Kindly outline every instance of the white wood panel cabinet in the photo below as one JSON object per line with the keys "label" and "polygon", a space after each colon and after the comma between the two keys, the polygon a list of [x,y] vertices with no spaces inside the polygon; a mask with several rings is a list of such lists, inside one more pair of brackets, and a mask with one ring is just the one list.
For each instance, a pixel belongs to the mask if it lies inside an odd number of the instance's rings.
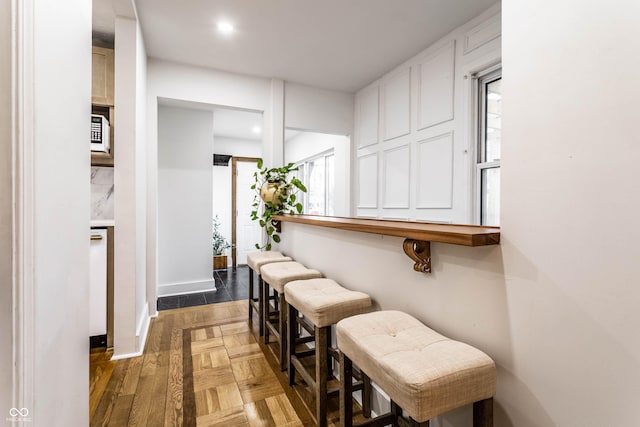
{"label": "white wood panel cabinet", "polygon": [[90,336],[107,335],[107,229],[91,229],[90,257],[90,285],[89,310],[90,314],[89,325]]}

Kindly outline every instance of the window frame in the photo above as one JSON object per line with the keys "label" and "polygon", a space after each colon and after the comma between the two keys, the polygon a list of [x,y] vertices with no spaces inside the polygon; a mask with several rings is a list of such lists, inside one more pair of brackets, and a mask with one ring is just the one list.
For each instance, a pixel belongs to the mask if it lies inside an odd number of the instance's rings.
{"label": "window frame", "polygon": [[501,160],[485,161],[486,149],[486,126],[487,122],[486,105],[486,86],[495,81],[502,78],[502,64],[499,63],[478,72],[473,75],[474,83],[473,87],[474,99],[474,127],[476,156],[473,164],[474,170],[474,214],[475,224],[484,225],[482,221],[483,211],[482,209],[483,205],[482,176],[484,170],[500,168],[501,164]]}
{"label": "window frame", "polygon": [[327,190],[329,182],[329,177],[327,173],[327,164],[328,166],[327,158],[333,156],[335,161],[335,148],[331,148],[324,151],[297,162],[294,166],[302,168],[303,176],[300,178],[308,189],[307,193],[303,193],[303,212],[308,214],[309,193],[310,189],[308,185],[309,181],[309,172],[310,170],[309,163],[322,158],[325,160],[324,167],[325,168],[324,175],[324,212],[322,215],[327,215],[328,207],[328,194]]}

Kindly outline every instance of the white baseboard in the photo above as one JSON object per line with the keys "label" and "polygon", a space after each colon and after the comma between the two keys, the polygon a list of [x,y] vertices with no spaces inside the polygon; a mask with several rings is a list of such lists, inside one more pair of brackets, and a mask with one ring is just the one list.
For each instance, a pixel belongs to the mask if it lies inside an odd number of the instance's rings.
{"label": "white baseboard", "polygon": [[205,280],[203,281],[197,281],[178,283],[160,284],[157,289],[157,297],[176,295],[210,291],[215,291],[216,289],[214,280]]}
{"label": "white baseboard", "polygon": [[113,355],[110,360],[113,361],[125,359],[129,358],[138,357],[143,355],[143,353],[144,352],[140,351],[139,352],[116,355]]}
{"label": "white baseboard", "polygon": [[149,315],[148,304],[145,304],[144,311],[142,315],[136,332],[137,346],[137,351],[143,354],[144,350],[146,341],[148,334],[151,317]]}

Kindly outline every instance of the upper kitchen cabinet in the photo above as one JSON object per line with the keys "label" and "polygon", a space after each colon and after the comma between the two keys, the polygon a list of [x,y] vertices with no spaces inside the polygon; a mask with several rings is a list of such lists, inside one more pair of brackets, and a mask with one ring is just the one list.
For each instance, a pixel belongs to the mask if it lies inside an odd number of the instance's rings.
{"label": "upper kitchen cabinet", "polygon": [[114,49],[92,46],[92,114],[91,123],[92,129],[91,138],[92,142],[91,161],[91,166],[114,166],[114,135],[113,131],[114,121]]}
{"label": "upper kitchen cabinet", "polygon": [[92,105],[114,106],[114,50],[106,48],[98,47],[94,46],[92,53]]}

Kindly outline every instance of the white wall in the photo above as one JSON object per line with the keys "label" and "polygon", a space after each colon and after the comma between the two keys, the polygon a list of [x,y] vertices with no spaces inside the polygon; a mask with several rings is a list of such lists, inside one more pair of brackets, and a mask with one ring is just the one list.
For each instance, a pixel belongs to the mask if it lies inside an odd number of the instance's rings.
{"label": "white wall", "polygon": [[140,25],[136,21],[136,194],[140,196],[136,198],[136,228],[140,231],[136,241],[136,334],[138,338],[139,351],[143,349],[143,343],[146,338],[147,329],[149,324],[149,304],[155,305],[155,299],[149,299],[147,294],[146,263],[147,238],[146,219],[147,164],[146,153],[146,70],[147,57]]}
{"label": "white wall", "polygon": [[297,163],[318,155],[329,150],[333,150],[335,163],[334,190],[334,216],[350,216],[350,168],[351,158],[350,154],[351,150],[350,140],[348,136],[334,135],[303,131],[285,142],[285,163]]}
{"label": "white wall", "polygon": [[[281,165],[283,161],[283,139],[285,120],[288,126],[338,134],[350,134],[352,127],[352,95],[289,84],[277,79],[272,80],[173,63],[156,59],[149,59],[147,79],[147,192],[147,285],[150,299],[158,283],[157,238],[158,192],[157,183],[158,99],[163,98],[258,111],[263,111],[264,117],[262,156],[266,165]],[[285,117],[285,101],[289,107]],[[155,307],[150,307],[151,314],[155,313]]]}
{"label": "white wall", "polygon": [[[218,166],[213,166],[213,216],[218,215],[221,224],[220,231],[229,243],[231,243],[232,231],[231,201],[232,199],[232,168],[230,159],[228,167]],[[232,155],[236,157],[251,157],[260,158],[262,155],[262,142],[259,140],[248,140],[218,136],[214,136],[214,152],[220,154],[225,154]],[[228,262],[231,266],[231,257],[228,257]]]}
{"label": "white wall", "polygon": [[[640,40],[636,35],[640,6],[627,1],[624,8],[605,8],[572,0],[562,6],[504,1],[503,92],[504,107],[501,226],[502,243],[498,246],[474,248],[432,243],[433,274],[414,273],[411,260],[402,253],[402,239],[341,231],[284,223],[281,248],[298,260],[351,288],[369,292],[379,308],[405,310],[447,336],[472,344],[488,353],[498,364],[498,391],[495,402],[495,427],[570,426],[591,427],[640,425],[636,399],[640,392],[640,343],[636,340],[640,318],[637,307],[640,296],[639,231],[634,225],[640,209],[640,189],[636,171],[640,156],[637,122],[640,91],[639,58],[628,53],[640,51]],[[438,418],[436,426],[472,426],[469,407]]]}
{"label": "white wall", "polygon": [[[640,18],[640,4],[626,1],[614,8],[603,8],[596,4],[569,0],[561,5],[539,4],[504,3],[504,90],[502,197],[505,275],[508,281],[512,334],[516,343],[511,361],[505,361],[504,368],[521,382],[506,402],[507,412],[525,427],[546,416],[557,425],[640,425],[636,397],[640,392],[640,342],[636,339],[640,317],[636,302],[640,299],[640,250],[637,245],[640,229],[634,226],[640,210],[640,182],[637,171],[640,156],[640,138],[638,132],[640,88],[640,57],[629,52],[640,52],[637,23]],[[545,349],[531,356],[533,347]],[[602,157],[604,143],[607,155]]]}
{"label": "white wall", "polygon": [[[158,230],[157,216],[159,212],[158,207],[158,98],[164,98],[259,111],[264,111],[264,122],[263,133],[268,139],[273,125],[270,110],[271,84],[269,80],[167,62],[150,58],[148,62],[147,99],[147,154],[148,164],[147,187],[148,191],[147,208],[148,251],[147,256],[148,292],[156,294],[156,287],[159,283],[158,272],[157,236]],[[155,306],[150,308],[155,313]]]}
{"label": "white wall", "polygon": [[145,97],[146,55],[137,19],[116,15],[115,30],[115,112],[116,116],[114,128],[115,145],[114,164],[115,221],[114,234],[114,354],[116,358],[139,353],[143,350],[149,322],[149,314],[146,289],[146,178]]}
{"label": "white wall", "polygon": [[[201,290],[216,289],[212,277],[212,248],[211,244],[212,194],[213,113],[209,111],[160,106],[158,113],[158,270],[159,294],[163,295],[182,292],[182,284],[198,285]],[[188,291],[197,290],[189,286]]]}
{"label": "white wall", "polygon": [[474,82],[470,75],[500,61],[500,4],[498,3],[483,14],[455,30],[415,56],[356,93],[355,110],[355,126],[354,201],[357,216],[426,220],[442,222],[471,223],[473,218],[472,194],[473,184],[472,172],[475,156],[472,107],[470,103]]}
{"label": "white wall", "polygon": [[[87,121],[90,114],[91,4],[84,1],[73,1],[57,4],[41,0],[29,0],[19,3],[4,2],[0,8],[0,103],[0,236],[0,347],[0,411],[7,424],[14,423],[8,412],[11,407],[28,408],[30,419],[23,424],[60,426],[85,425],[88,419],[88,301],[89,257],[90,154],[87,143]],[[10,90],[11,63],[10,42],[15,37],[19,39],[17,57],[22,62],[14,94]],[[12,185],[22,189],[16,196],[16,246],[11,239]],[[21,123],[12,143],[11,100]],[[17,346],[11,345],[12,313],[21,324],[15,326]],[[22,12],[15,27],[8,24],[12,8],[14,13]],[[12,306],[12,281],[17,290],[18,306]],[[13,249],[17,263],[13,281],[11,261]],[[11,173],[12,159],[17,169],[14,177]],[[17,365],[12,365],[12,348],[15,353]],[[10,153],[13,142],[20,152]],[[65,126],[59,125],[63,113]],[[19,397],[15,400],[10,396],[14,392]]]}
{"label": "white wall", "polygon": [[285,81],[285,126],[288,128],[334,134],[351,135],[353,128],[354,95],[350,93],[320,89]]}
{"label": "white wall", "polygon": [[[0,348],[7,349],[12,348],[12,283],[11,279],[13,258],[12,253],[12,241],[13,237],[12,226],[13,221],[12,202],[12,186],[11,107],[11,42],[12,38],[11,23],[11,8],[9,2],[1,2],[0,7],[0,279],[3,283],[0,287]],[[12,375],[13,371],[12,356],[11,351],[1,351],[0,356],[0,413],[7,414],[9,409],[15,404],[12,400]]]}

